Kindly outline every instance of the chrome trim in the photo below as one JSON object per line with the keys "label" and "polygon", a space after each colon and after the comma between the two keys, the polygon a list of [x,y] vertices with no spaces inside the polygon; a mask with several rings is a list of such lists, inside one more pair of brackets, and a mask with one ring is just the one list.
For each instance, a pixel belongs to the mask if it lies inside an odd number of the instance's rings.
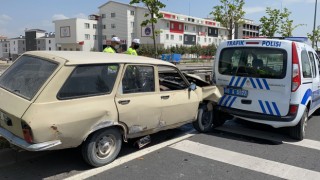
{"label": "chrome trim", "polygon": [[15,135],[9,131],[1,127],[0,128],[0,135],[11,143],[23,149],[30,151],[39,151],[48,150],[48,149],[61,144],[61,140],[49,141],[41,143],[31,144],[26,142],[26,141]]}

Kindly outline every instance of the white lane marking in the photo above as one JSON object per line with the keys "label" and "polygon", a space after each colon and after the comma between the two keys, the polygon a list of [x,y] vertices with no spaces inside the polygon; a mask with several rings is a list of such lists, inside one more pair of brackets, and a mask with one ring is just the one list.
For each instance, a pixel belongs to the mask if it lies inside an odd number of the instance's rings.
{"label": "white lane marking", "polygon": [[247,169],[258,172],[286,179],[299,180],[304,179],[313,180],[319,179],[320,175],[320,172],[310,170],[301,168],[294,166],[281,163],[252,156],[239,153],[210,146],[194,142],[188,140],[184,140],[180,142],[170,146],[171,148],[202,157],[213,160],[225,163]]}
{"label": "white lane marking", "polygon": [[97,174],[101,173],[110,169],[118,166],[145,155],[151,153],[160,149],[168,146],[188,138],[193,136],[198,133],[194,130],[192,130],[188,132],[187,131],[186,135],[181,136],[171,140],[158,144],[145,149],[140,150],[117,159],[111,163],[102,167],[97,168],[86,171],[67,178],[65,179],[68,180],[74,180],[85,179],[93,176]]}
{"label": "white lane marking", "polygon": [[318,150],[320,151],[320,142],[318,141],[307,139],[301,140],[303,141],[294,142],[294,140],[284,136],[280,134],[273,133],[265,131],[261,131],[252,129],[246,128],[239,126],[229,125],[225,125],[227,126],[224,126],[216,128],[217,130],[221,130],[221,131],[233,133],[247,136],[254,137],[262,139],[269,140],[281,143],[289,144],[302,147]]}

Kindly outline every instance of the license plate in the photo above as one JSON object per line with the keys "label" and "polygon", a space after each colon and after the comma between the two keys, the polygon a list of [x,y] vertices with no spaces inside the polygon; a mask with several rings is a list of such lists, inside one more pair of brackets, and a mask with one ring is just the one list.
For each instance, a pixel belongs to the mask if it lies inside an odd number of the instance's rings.
{"label": "license plate", "polygon": [[247,97],[248,95],[248,90],[239,89],[231,88],[224,88],[224,94],[229,95],[244,97]]}

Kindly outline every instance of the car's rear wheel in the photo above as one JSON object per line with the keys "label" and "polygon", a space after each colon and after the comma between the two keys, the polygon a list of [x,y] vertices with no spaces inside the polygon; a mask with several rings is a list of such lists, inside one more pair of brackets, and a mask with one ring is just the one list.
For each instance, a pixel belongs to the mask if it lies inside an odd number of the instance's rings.
{"label": "car's rear wheel", "polygon": [[290,136],[294,139],[299,140],[303,140],[305,136],[306,132],[307,123],[308,119],[308,109],[306,108],[299,122],[296,126],[292,127],[291,126],[289,130]]}
{"label": "car's rear wheel", "polygon": [[198,113],[197,120],[193,122],[193,125],[196,130],[203,133],[206,132],[210,131],[213,127],[213,123],[212,122],[214,117],[213,112],[215,111],[209,111],[206,105],[204,105],[199,108]]}
{"label": "car's rear wheel", "polygon": [[96,167],[102,166],[107,164],[113,161],[118,155],[121,149],[122,143],[122,138],[121,134],[118,129],[114,128],[109,128],[111,129],[104,129],[100,130],[89,136],[82,146],[82,155],[85,161],[90,165]]}

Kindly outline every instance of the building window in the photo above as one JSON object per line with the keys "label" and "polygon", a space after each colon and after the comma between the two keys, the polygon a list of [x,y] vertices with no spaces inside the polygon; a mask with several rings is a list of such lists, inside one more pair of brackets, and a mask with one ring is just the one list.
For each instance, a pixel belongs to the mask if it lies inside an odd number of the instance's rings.
{"label": "building window", "polygon": [[116,25],[115,24],[111,24],[111,28],[114,29],[116,28]]}
{"label": "building window", "polygon": [[207,38],[209,39],[209,43],[211,43],[211,38]]}
{"label": "building window", "polygon": [[134,22],[132,21],[131,23],[131,27],[134,27]]}
{"label": "building window", "polygon": [[169,23],[167,23],[167,28],[169,28]]}
{"label": "building window", "polygon": [[97,40],[97,35],[93,35],[94,40]]}
{"label": "building window", "polygon": [[23,44],[26,42],[22,41],[22,45]]}
{"label": "building window", "polygon": [[103,25],[103,29],[106,29],[106,25]]}
{"label": "building window", "polygon": [[23,51],[25,51],[25,48],[23,48]]}
{"label": "building window", "polygon": [[90,40],[90,35],[89,34],[85,34],[85,40]]}
{"label": "building window", "polygon": [[67,48],[64,48],[64,51],[67,51]]}
{"label": "building window", "polygon": [[188,37],[186,35],[185,37],[185,41],[188,41]]}
{"label": "building window", "polygon": [[200,43],[200,37],[198,37],[198,43]]}
{"label": "building window", "polygon": [[76,51],[80,51],[80,49],[78,48],[76,48]]}
{"label": "building window", "polygon": [[15,51],[16,51],[15,47],[14,50]]}
{"label": "building window", "polygon": [[207,42],[207,38],[204,38],[204,42],[206,43]]}
{"label": "building window", "polygon": [[193,31],[195,32],[196,31],[196,27],[193,27]]}
{"label": "building window", "polygon": [[93,29],[97,29],[97,24],[93,24]]}
{"label": "building window", "polygon": [[38,51],[40,51],[40,47],[38,47]]}
{"label": "building window", "polygon": [[171,35],[171,40],[174,40],[174,35]]}
{"label": "building window", "polygon": [[71,49],[70,47],[70,51],[73,51],[72,47]]}
{"label": "building window", "polygon": [[13,41],[14,46],[15,45],[15,41]]}
{"label": "building window", "polygon": [[185,30],[188,30],[188,26],[186,24],[185,26]]}
{"label": "building window", "polygon": [[174,29],[174,23],[171,23],[171,29]]}
{"label": "building window", "polygon": [[182,41],[183,39],[181,34],[179,37],[179,41]]}
{"label": "building window", "polygon": [[90,24],[88,23],[83,24],[85,25],[85,29],[89,29],[90,28]]}
{"label": "building window", "polygon": [[49,40],[49,44],[51,44],[51,40]]}
{"label": "building window", "polygon": [[107,38],[107,36],[105,35],[103,35],[103,40],[106,40]]}
{"label": "building window", "polygon": [[192,37],[192,42],[195,42],[195,37]]}
{"label": "building window", "polygon": [[40,41],[38,39],[38,44],[40,44]]}
{"label": "building window", "polygon": [[131,9],[130,14],[130,15],[134,16],[135,15],[135,11],[132,11]]}
{"label": "building window", "polygon": [[106,14],[101,14],[102,19],[103,18],[106,18]]}
{"label": "building window", "polygon": [[49,51],[51,51],[51,47],[49,47]]}
{"label": "building window", "polygon": [[211,29],[209,29],[209,34],[211,34]]}
{"label": "building window", "polygon": [[166,34],[166,40],[169,40],[169,34]]}
{"label": "building window", "polygon": [[182,24],[179,24],[179,30],[182,30]]}
{"label": "building window", "polygon": [[111,13],[111,18],[115,18],[116,17],[116,13]]}

